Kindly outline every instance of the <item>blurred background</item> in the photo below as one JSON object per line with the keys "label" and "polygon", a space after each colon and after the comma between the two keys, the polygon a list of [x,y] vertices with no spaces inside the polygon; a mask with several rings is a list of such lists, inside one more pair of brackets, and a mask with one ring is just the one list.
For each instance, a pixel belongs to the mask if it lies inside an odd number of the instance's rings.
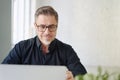
{"label": "blurred background", "polygon": [[7,56],[9,52],[16,43],[22,40],[30,38],[35,36],[34,25],[33,27],[34,21],[34,14],[36,9],[41,6],[48,5],[52,6],[58,13],[59,15],[59,21],[57,34],[57,38],[62,41],[72,46],[78,55],[82,63],[89,70],[91,67],[91,70],[96,68],[98,66],[109,67],[110,71],[112,69],[116,69],[116,71],[120,70],[120,69],[118,69],[120,66],[120,0],[69,0],[0,0],[0,63],[1,63],[3,59]]}

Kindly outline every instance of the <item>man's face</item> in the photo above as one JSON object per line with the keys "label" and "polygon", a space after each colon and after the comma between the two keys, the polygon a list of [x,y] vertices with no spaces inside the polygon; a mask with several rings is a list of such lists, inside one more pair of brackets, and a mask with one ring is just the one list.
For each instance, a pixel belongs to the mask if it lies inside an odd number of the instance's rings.
{"label": "man's face", "polygon": [[37,34],[39,38],[43,45],[48,45],[55,39],[57,27],[57,22],[55,18],[55,16],[45,15],[39,15],[37,19],[36,18],[35,26]]}

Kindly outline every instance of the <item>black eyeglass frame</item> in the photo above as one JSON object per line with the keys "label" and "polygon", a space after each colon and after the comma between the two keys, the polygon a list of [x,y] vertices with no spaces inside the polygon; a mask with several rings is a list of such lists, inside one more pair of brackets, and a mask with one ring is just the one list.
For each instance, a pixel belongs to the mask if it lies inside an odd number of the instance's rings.
{"label": "black eyeglass frame", "polygon": [[46,25],[48,26],[41,24],[43,25],[38,25],[35,23],[36,26],[40,32],[45,32],[46,28],[47,30],[47,27],[50,32],[55,32],[57,29],[57,25],[52,24],[50,25]]}

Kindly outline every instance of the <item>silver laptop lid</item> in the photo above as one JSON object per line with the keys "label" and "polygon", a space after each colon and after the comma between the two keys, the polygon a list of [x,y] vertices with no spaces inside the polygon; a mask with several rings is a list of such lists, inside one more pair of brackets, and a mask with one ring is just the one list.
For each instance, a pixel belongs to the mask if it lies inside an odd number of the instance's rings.
{"label": "silver laptop lid", "polygon": [[0,65],[0,80],[66,80],[66,74],[67,68],[64,66],[48,66],[32,65]]}

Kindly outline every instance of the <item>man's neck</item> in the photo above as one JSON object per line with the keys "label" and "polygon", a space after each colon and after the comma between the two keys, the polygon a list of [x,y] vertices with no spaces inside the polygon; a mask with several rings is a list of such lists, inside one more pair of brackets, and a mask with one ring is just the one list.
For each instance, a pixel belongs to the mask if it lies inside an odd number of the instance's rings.
{"label": "man's neck", "polygon": [[42,45],[42,50],[44,54],[48,53],[49,51],[49,45]]}

